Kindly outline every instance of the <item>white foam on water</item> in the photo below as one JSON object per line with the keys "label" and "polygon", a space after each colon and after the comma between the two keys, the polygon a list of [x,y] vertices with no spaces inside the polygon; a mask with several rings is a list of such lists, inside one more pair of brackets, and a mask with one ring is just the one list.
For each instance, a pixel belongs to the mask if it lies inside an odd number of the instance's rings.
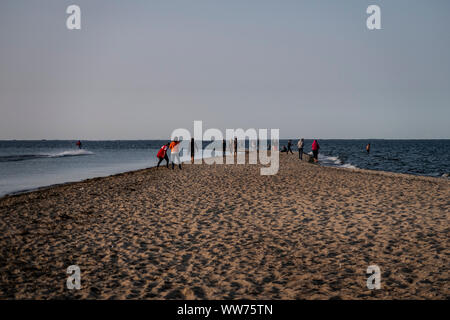
{"label": "white foam on water", "polygon": [[342,163],[342,161],[339,157],[335,156],[328,156],[320,154],[319,155],[319,161],[322,165],[326,166],[330,166],[344,168],[353,169],[357,169],[357,167],[349,163]]}
{"label": "white foam on water", "polygon": [[42,156],[46,156],[50,158],[55,158],[73,156],[77,156],[90,155],[95,154],[92,152],[87,150],[82,149],[78,150],[70,150],[52,154],[47,154]]}
{"label": "white foam on water", "polygon": [[328,156],[320,154],[319,155],[319,161],[325,165],[329,164],[334,165],[338,165],[342,164],[342,162],[338,157],[332,156]]}
{"label": "white foam on water", "polygon": [[328,157],[329,160],[336,164],[342,164],[342,161],[337,157],[330,157],[332,156]]}
{"label": "white foam on water", "polygon": [[348,164],[344,164],[339,167],[343,168],[352,169],[357,169],[357,167],[351,164],[347,163]]}

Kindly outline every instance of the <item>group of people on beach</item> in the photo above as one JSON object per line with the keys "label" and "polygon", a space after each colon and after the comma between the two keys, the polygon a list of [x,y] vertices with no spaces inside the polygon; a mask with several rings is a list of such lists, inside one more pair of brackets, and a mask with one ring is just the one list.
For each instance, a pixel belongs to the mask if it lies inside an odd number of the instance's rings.
{"label": "group of people on beach", "polygon": [[[157,154],[158,162],[157,167],[159,167],[162,161],[166,159],[166,167],[169,168],[169,158],[167,154],[169,148],[171,152],[172,168],[173,170],[175,166],[175,161],[178,165],[179,169],[182,169],[182,164],[180,158],[180,146],[181,140],[180,142],[176,136],[173,141],[169,142],[161,147]],[[311,148],[313,155],[314,162],[318,162],[318,155],[320,147],[317,140],[313,140]],[[198,149],[197,145],[195,143],[194,138],[191,138],[190,144],[191,158],[191,162],[194,163],[194,156]],[[234,138],[234,141],[232,140],[229,141],[230,154],[237,154],[238,144],[237,138]],[[297,144],[299,155],[299,159],[302,160],[303,156],[305,143],[304,142],[304,138],[301,138]],[[289,152],[293,155],[292,146],[292,140],[288,140],[287,147],[283,146],[280,152],[289,154]],[[223,149],[222,151],[224,157],[226,154],[227,148],[227,144],[225,138],[222,144]],[[82,144],[80,140],[76,141],[76,146],[80,149],[82,148]],[[371,146],[369,142],[366,146],[366,150],[369,155]],[[259,150],[259,140],[256,144]]]}
{"label": "group of people on beach", "polygon": [[[318,162],[318,155],[320,147],[318,141],[314,140],[312,144],[311,149],[313,154],[314,162]],[[303,158],[304,148],[305,144],[304,142],[304,138],[302,138],[298,141],[297,145],[299,154],[299,159],[302,160]],[[292,147],[292,140],[288,140],[287,147],[283,145],[281,152],[286,152],[288,155],[290,151],[290,153],[293,154]]]}
{"label": "group of people on beach", "polygon": [[176,136],[173,141],[169,142],[161,147],[157,154],[157,158],[159,159],[157,166],[158,167],[159,167],[162,161],[166,159],[166,167],[169,168],[169,158],[167,154],[167,153],[170,148],[171,153],[172,167],[173,170],[175,167],[175,162],[177,163],[180,170],[182,169],[181,162],[179,154],[180,150],[180,146],[181,140],[180,142]]}
{"label": "group of people on beach", "polygon": [[[181,142],[176,136],[173,141],[169,142],[161,147],[157,154],[158,162],[157,166],[158,168],[163,160],[167,161],[166,162],[166,167],[169,168],[169,162],[168,152],[170,148],[171,161],[172,163],[172,169],[174,169],[176,163],[180,169],[182,169],[182,165],[179,154],[180,152],[180,144]],[[193,137],[191,138],[190,145],[191,163],[194,163],[194,156],[198,149]],[[238,142],[236,137],[234,140],[230,140],[229,145],[230,150],[230,154],[237,154],[238,146]],[[223,140],[222,147],[222,153],[225,157],[227,150],[227,145],[226,140]]]}
{"label": "group of people on beach", "polygon": [[[182,165],[179,153],[180,153],[180,142],[176,136],[173,141],[169,142],[161,147],[157,154],[158,162],[157,167],[159,167],[162,161],[166,160],[166,167],[169,168],[170,161],[168,155],[169,148],[170,150],[171,159],[172,165],[172,169],[174,169],[176,164],[178,165],[179,169],[182,169]],[[318,162],[318,155],[320,147],[318,141],[314,139],[311,149],[313,154],[314,162]],[[237,138],[234,138],[234,141],[230,139],[229,144],[230,154],[237,155],[238,145]],[[194,156],[198,149],[197,145],[195,143],[194,138],[191,138],[190,145],[191,163],[194,163]],[[304,142],[304,138],[301,138],[297,144],[299,155],[299,159],[302,160],[303,156],[305,143]],[[292,147],[292,140],[289,140],[287,146],[283,146],[280,151],[293,154]],[[227,145],[226,140],[223,140],[222,147],[222,153],[225,158],[227,150]],[[259,148],[259,143],[257,143],[257,148]]]}

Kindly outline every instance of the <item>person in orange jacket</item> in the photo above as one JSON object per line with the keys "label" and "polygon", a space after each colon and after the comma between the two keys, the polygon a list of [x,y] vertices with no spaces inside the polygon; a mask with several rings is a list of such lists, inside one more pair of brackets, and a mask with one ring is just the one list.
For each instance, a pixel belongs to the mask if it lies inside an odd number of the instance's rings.
{"label": "person in orange jacket", "polygon": [[180,170],[181,168],[181,162],[180,158],[179,153],[180,142],[176,136],[174,139],[175,140],[170,143],[169,147],[171,150],[172,168],[173,170],[175,165],[175,159],[178,164]]}

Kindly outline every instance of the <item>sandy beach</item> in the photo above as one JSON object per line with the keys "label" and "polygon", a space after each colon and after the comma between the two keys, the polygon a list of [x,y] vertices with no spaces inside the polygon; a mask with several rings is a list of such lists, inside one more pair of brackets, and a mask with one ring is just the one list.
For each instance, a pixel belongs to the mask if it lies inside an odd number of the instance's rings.
{"label": "sandy beach", "polygon": [[[281,154],[279,174],[272,176],[260,176],[258,165],[184,165],[182,171],[153,168],[53,187],[25,194],[0,199],[0,299],[329,299],[450,299],[449,262],[449,234],[450,180],[371,171],[329,168],[298,161],[298,156]],[[77,264],[81,270],[81,290],[67,290],[66,285],[66,268]],[[381,270],[381,290],[369,290],[366,286],[368,265],[378,265]]]}

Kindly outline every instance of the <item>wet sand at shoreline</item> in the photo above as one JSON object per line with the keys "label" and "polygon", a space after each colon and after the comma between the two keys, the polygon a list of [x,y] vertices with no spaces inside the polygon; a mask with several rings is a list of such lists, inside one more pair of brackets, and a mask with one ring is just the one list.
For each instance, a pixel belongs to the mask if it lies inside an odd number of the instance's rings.
{"label": "wet sand at shoreline", "polygon": [[[297,155],[280,154],[280,172],[273,176],[260,176],[259,165],[184,165],[183,169],[153,168],[53,187],[25,194],[0,199],[0,299],[72,299],[309,299],[449,299],[449,234],[450,180],[362,170],[353,170],[323,167],[298,161]],[[66,268],[77,264],[81,270],[81,290],[67,290],[66,285]],[[366,286],[368,265],[378,265],[381,270],[381,290],[369,290]]]}

